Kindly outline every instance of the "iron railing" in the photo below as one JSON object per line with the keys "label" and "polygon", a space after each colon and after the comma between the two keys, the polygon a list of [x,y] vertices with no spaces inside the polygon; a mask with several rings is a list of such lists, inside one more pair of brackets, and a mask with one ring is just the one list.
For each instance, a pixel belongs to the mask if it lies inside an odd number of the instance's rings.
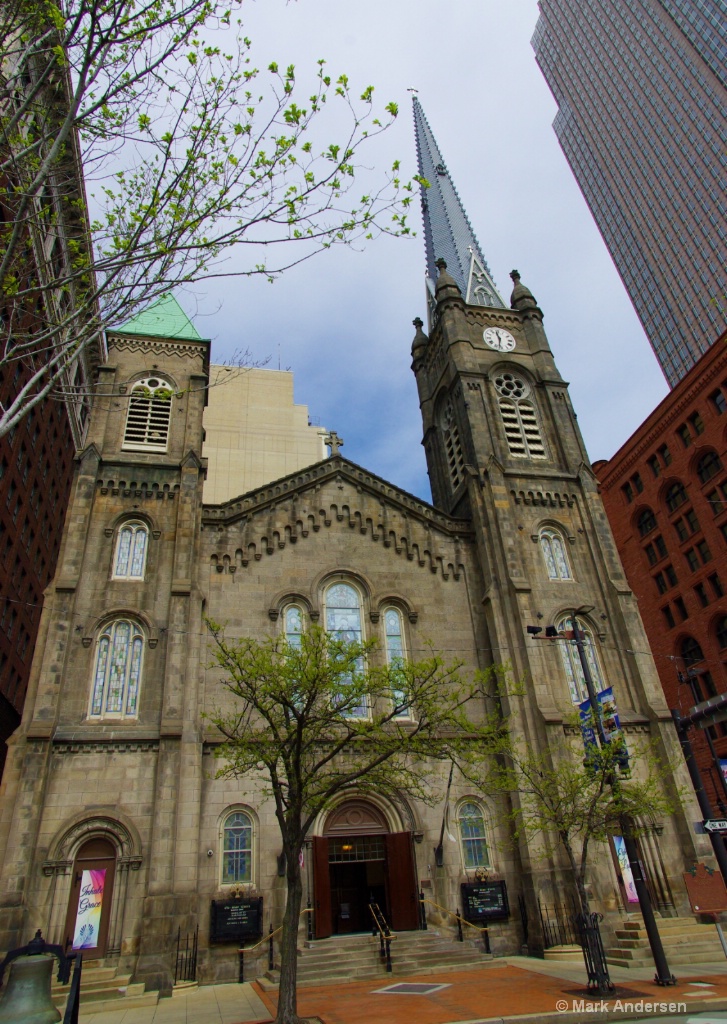
{"label": "iron railing", "polygon": [[186,932],[184,947],[181,945],[181,925],[178,929],[178,934],[175,967],[175,985],[179,982],[193,982],[197,980],[198,937],[199,925],[195,930],[190,939],[190,935]]}
{"label": "iron railing", "polygon": [[578,908],[574,903],[568,904],[564,903],[548,905],[539,900],[538,902],[543,938],[544,948],[550,948],[563,945],[581,945],[581,938],[575,920],[578,913]]}
{"label": "iron railing", "polygon": [[372,936],[376,936],[378,932],[380,944],[380,954],[381,960],[385,962],[387,972],[392,973],[391,942],[396,936],[392,933],[387,921],[383,913],[376,902],[370,901],[369,907],[373,920]]}

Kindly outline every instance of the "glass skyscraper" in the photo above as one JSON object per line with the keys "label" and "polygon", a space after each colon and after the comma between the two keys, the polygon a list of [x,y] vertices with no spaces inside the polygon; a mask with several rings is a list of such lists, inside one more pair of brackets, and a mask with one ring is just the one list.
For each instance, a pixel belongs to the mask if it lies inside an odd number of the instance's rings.
{"label": "glass skyscraper", "polygon": [[537,60],[559,107],[553,127],[624,283],[669,384],[673,387],[725,329],[727,314],[727,7],[726,0],[540,0],[540,17],[532,40]]}

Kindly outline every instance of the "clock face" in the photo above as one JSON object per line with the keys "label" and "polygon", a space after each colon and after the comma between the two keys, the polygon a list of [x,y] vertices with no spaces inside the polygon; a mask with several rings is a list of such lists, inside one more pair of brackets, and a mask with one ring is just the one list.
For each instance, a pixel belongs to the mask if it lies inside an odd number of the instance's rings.
{"label": "clock face", "polygon": [[504,329],[489,327],[483,331],[483,340],[488,346],[497,351],[506,352],[512,351],[516,345],[515,339],[511,333]]}

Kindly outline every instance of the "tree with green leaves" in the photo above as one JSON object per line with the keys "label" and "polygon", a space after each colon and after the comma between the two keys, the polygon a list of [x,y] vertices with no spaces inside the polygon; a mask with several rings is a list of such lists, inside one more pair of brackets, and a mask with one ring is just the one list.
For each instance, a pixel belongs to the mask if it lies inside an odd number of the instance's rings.
{"label": "tree with green leaves", "polygon": [[[322,59],[302,84],[293,66],[255,67],[250,43],[234,16],[241,6],[203,0],[6,0],[0,8],[0,310],[3,329],[0,370],[22,364],[21,385],[0,411],[0,438],[48,394],[78,397],[72,371],[85,349],[98,344],[102,326],[123,323],[164,293],[212,275],[233,274],[274,276],[319,252],[381,233],[406,234],[411,185],[400,182],[398,165],[359,185],[360,151],[391,124],[398,111],[392,102],[376,113],[372,86],[355,91],[345,74],[331,75]],[[223,260],[234,245],[240,266],[236,269]]]}
{"label": "tree with green leaves", "polygon": [[453,762],[468,779],[480,777],[487,744],[483,741],[490,727],[491,701],[503,673],[493,670],[466,679],[458,663],[447,665],[435,653],[420,661],[396,660],[392,665],[375,665],[374,643],[352,642],[314,626],[293,644],[283,638],[231,640],[221,626],[210,622],[214,666],[220,669],[225,700],[210,718],[223,738],[216,752],[222,763],[216,777],[231,777],[258,793],[260,785],[274,803],[286,865],[287,898],[280,945],[281,965],[277,1024],[298,1024],[296,987],[297,969],[297,940],[302,897],[302,882],[299,856],[314,819],[345,791],[370,792],[396,799],[404,792],[430,804],[437,799],[436,764]]}
{"label": "tree with green leaves", "polygon": [[[567,859],[581,913],[590,914],[590,906],[586,883],[588,864],[593,845],[607,842],[610,835],[622,835],[626,827],[634,837],[656,818],[671,814],[674,808],[671,767],[660,759],[652,745],[646,743],[627,751],[621,732],[613,735],[609,742],[599,746],[595,743],[593,723],[575,716],[565,722],[568,732],[560,749],[536,751],[507,732],[491,730],[488,735],[492,757],[488,782],[490,791],[518,795],[508,816],[513,839],[538,835],[555,837]],[[587,738],[585,753],[581,735]]]}

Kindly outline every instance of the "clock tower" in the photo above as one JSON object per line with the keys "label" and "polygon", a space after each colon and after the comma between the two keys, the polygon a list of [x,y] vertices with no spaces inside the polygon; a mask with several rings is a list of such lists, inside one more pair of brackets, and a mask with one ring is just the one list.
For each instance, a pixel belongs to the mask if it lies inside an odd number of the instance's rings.
{"label": "clock tower", "polygon": [[[473,603],[483,610],[487,636],[481,654],[481,665],[506,664],[523,686],[523,693],[502,703],[512,737],[556,762],[572,748],[568,720],[587,694],[577,652],[569,641],[536,642],[526,627],[551,625],[568,630],[574,613],[585,640],[597,692],[612,690],[628,746],[635,745],[647,733],[667,763],[674,764],[677,786],[688,789],[684,766],[638,610],[620,562],[566,385],[558,370],[543,325],[543,312],[516,270],[511,273],[513,286],[508,309],[496,288],[416,97],[414,103],[427,249],[435,252],[436,281],[428,258],[428,337],[419,318],[411,351],[423,422],[423,436],[434,506],[471,524],[477,547],[478,579],[470,582]],[[537,921],[537,899],[550,903],[569,892],[568,873],[556,842],[520,838],[517,851],[523,882],[523,895]],[[697,843],[685,807],[676,812],[670,864],[646,863],[656,885],[684,870],[682,856],[697,856]],[[605,847],[600,847],[592,871],[594,891],[614,892],[622,882]],[[442,258],[442,254],[470,252],[470,267]],[[472,291],[471,279],[480,270],[486,273],[485,291]]]}

